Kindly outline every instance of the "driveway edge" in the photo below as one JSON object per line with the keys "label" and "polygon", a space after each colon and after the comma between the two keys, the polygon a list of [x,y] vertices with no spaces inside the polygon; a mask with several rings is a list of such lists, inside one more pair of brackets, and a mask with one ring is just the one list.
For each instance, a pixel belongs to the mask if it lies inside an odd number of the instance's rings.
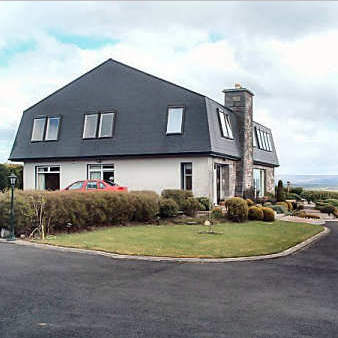
{"label": "driveway edge", "polygon": [[0,239],[0,243],[12,244],[26,246],[31,246],[44,249],[49,249],[66,252],[83,253],[93,255],[98,255],[112,258],[113,259],[122,259],[146,261],[161,262],[161,261],[168,262],[198,263],[216,263],[239,262],[272,259],[283,257],[293,254],[312,244],[330,233],[330,229],[324,226],[324,230],[308,239],[292,247],[281,252],[272,254],[255,256],[228,258],[179,258],[169,257],[147,256],[126,255],[94,250],[82,249],[45,244],[22,240],[18,240],[11,242],[4,239]]}

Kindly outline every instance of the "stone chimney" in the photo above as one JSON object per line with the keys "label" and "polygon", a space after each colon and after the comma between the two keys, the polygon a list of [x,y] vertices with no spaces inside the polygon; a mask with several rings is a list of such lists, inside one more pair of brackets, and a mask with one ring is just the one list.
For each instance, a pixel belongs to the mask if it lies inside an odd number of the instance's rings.
{"label": "stone chimney", "polygon": [[236,196],[243,196],[247,190],[251,189],[253,185],[253,139],[252,141],[253,133],[253,98],[254,94],[249,90],[245,88],[242,88],[240,84],[236,83],[234,89],[227,89],[223,90],[225,97],[225,106],[231,108],[237,116],[238,122],[238,133],[241,149],[241,160],[237,163],[236,170],[236,188],[235,192]]}

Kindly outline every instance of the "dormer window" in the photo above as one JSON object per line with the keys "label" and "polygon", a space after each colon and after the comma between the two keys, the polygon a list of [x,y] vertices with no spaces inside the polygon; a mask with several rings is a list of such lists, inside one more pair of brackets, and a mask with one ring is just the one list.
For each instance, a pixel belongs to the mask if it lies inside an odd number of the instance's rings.
{"label": "dormer window", "polygon": [[182,134],[183,132],[183,115],[184,107],[169,107],[168,110],[167,125],[167,129],[166,134]]}
{"label": "dormer window", "polygon": [[271,141],[270,134],[258,128],[255,128],[256,132],[257,139],[258,143],[258,148],[262,150],[268,151],[272,151],[272,145]]}
{"label": "dormer window", "polygon": [[34,119],[32,132],[31,141],[35,142],[42,141],[56,141],[58,138],[60,119],[60,117],[40,117]]}
{"label": "dormer window", "polygon": [[218,109],[218,113],[220,126],[221,132],[222,137],[227,138],[233,139],[233,134],[230,119],[229,114],[226,114],[222,109]]}
{"label": "dormer window", "polygon": [[113,131],[115,112],[106,112],[102,113],[86,114],[85,116],[83,134],[84,139],[100,138],[113,137]]}

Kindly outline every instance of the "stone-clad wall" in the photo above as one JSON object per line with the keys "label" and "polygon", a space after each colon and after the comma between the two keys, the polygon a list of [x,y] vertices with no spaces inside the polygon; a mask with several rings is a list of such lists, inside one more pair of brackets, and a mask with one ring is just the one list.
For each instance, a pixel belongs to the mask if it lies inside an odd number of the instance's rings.
{"label": "stone-clad wall", "polygon": [[244,192],[252,187],[253,183],[253,139],[252,141],[253,133],[253,95],[249,90],[242,88],[225,90],[225,105],[230,107],[234,111],[238,118],[238,130],[236,131],[239,136],[239,140],[241,147],[242,158],[236,165],[236,184],[235,195],[242,196]]}

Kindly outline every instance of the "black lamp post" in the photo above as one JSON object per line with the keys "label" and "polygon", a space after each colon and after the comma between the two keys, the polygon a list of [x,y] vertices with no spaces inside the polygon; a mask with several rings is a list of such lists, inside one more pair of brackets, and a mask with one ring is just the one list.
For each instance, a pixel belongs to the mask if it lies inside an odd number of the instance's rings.
{"label": "black lamp post", "polygon": [[10,223],[11,227],[10,234],[8,241],[14,241],[16,240],[15,236],[14,227],[15,223],[14,204],[14,190],[17,178],[17,176],[12,172],[9,176],[10,183],[11,187],[11,204]]}

